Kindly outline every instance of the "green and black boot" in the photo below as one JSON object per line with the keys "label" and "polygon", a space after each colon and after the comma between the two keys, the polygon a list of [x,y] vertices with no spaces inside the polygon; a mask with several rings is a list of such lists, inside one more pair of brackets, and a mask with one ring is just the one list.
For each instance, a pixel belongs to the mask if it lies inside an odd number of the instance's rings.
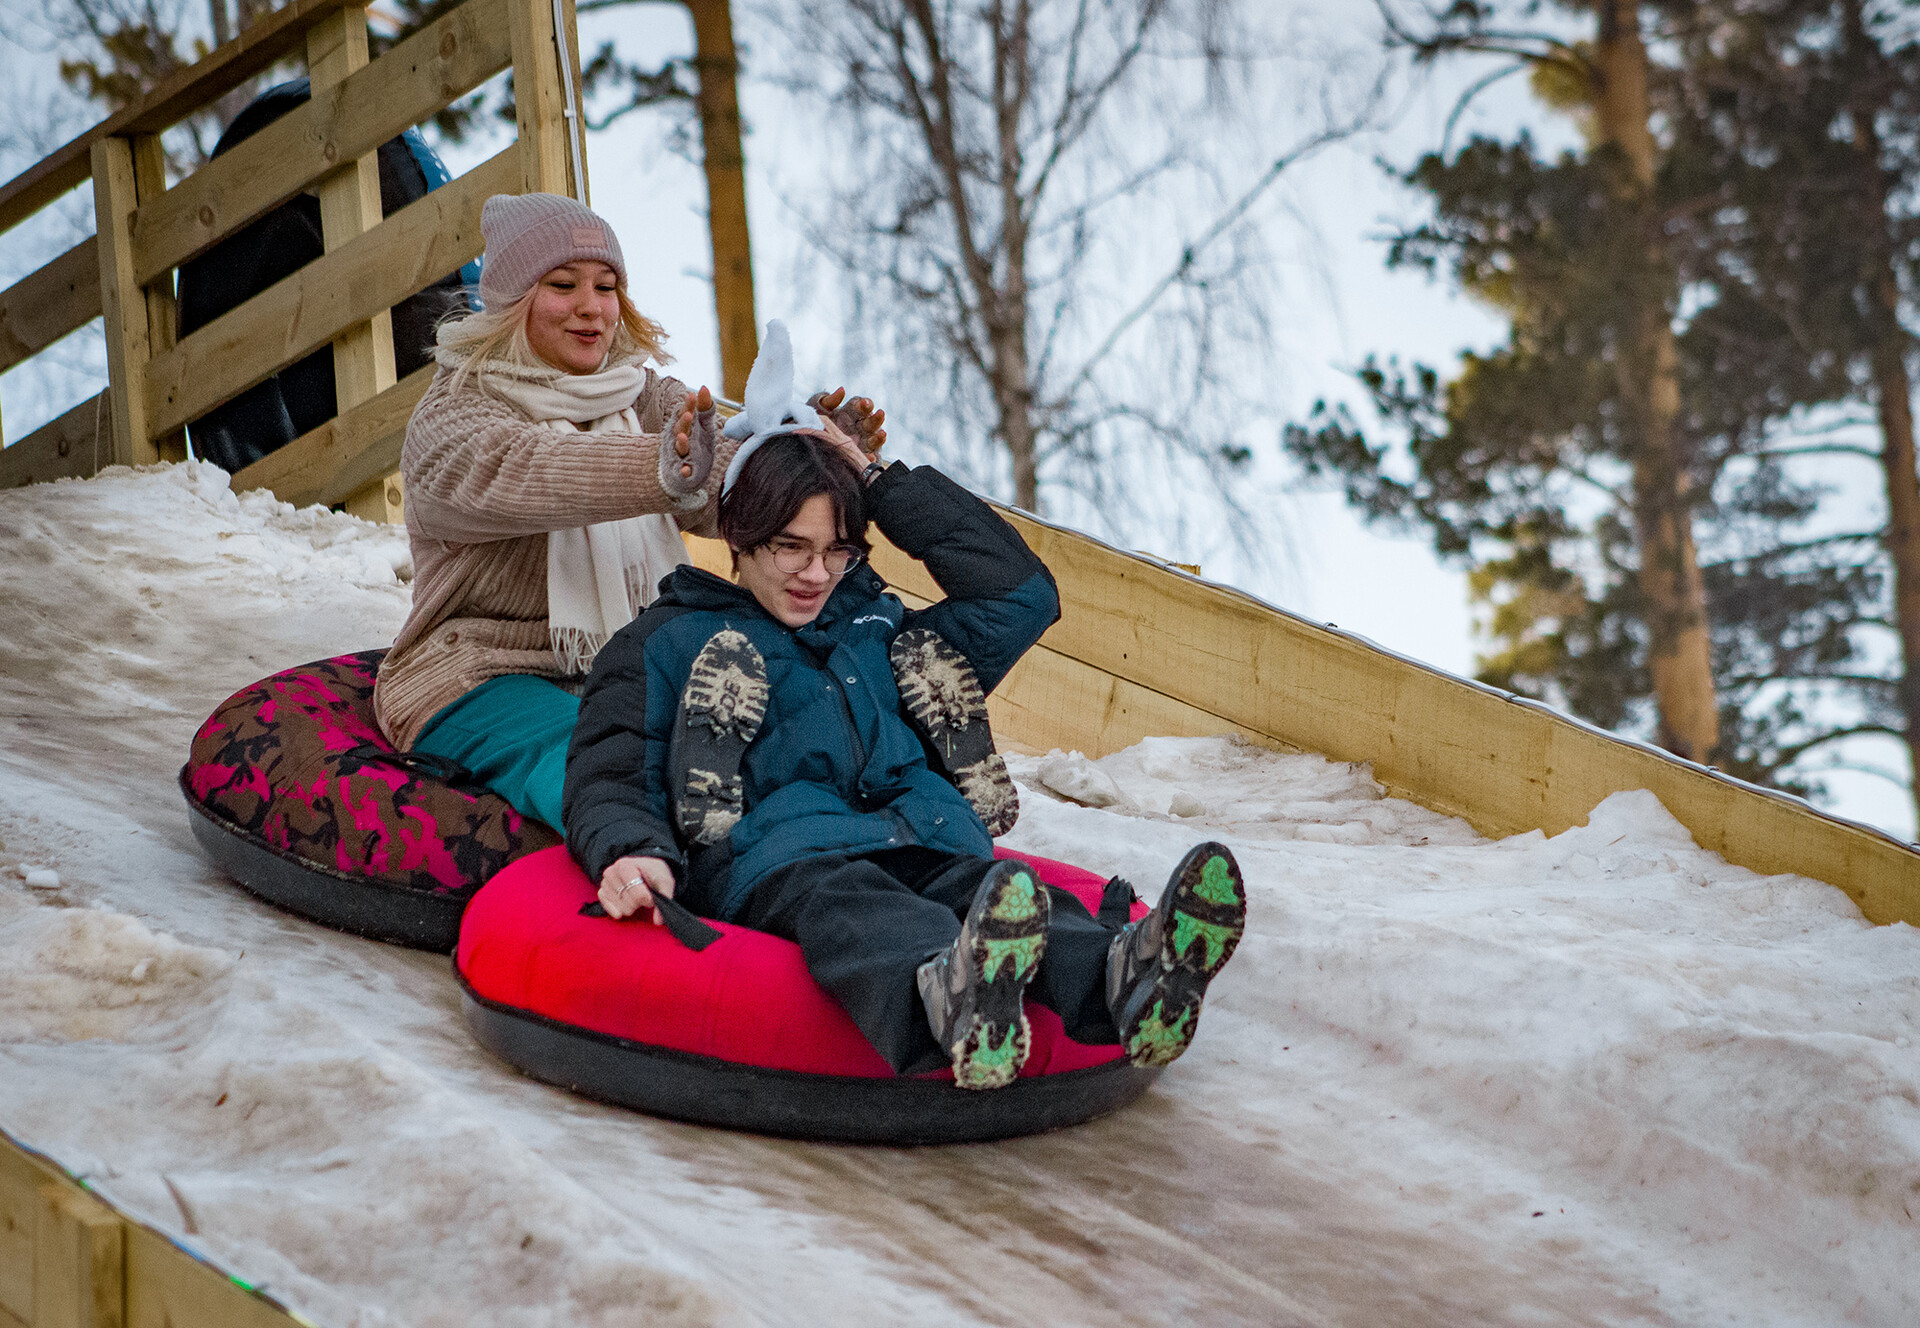
{"label": "green and black boot", "polygon": [[972,1089],[999,1088],[1014,1081],[1030,1050],[1030,1028],[1024,1012],[1024,993],[1045,952],[1051,903],[1045,887],[1025,863],[1003,860],[994,865],[978,888],[958,937],[948,949],[919,967],[916,980],[933,1034],[951,1060],[957,1086]]}
{"label": "green and black boot", "polygon": [[1232,853],[1222,844],[1207,841],[1190,850],[1176,868],[1156,908],[1145,917],[1124,927],[1108,950],[1107,999],[1123,1048],[1133,1064],[1143,1067],[1163,1067],[1180,1056],[1192,1040],[1207,986],[1231,957],[1244,931],[1246,907],[1243,881]]}
{"label": "green and black boot", "polygon": [[695,657],[680,701],[669,746],[668,775],[678,826],[689,841],[708,847],[722,841],[740,818],[744,807],[740,762],[765,718],[769,690],[765,660],[745,634],[727,627],[710,638]]}

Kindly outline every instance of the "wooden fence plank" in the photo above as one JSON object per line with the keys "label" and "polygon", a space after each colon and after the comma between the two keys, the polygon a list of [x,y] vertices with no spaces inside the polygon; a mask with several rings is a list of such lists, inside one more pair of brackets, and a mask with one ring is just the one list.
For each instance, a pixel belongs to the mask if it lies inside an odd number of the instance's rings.
{"label": "wooden fence plank", "polygon": [[[1183,700],[1153,691],[1059,653],[1043,643],[1028,652],[988,699],[994,732],[1001,749],[1043,753],[1057,747],[1100,756],[1124,748],[1150,736],[1209,736],[1234,733],[1269,748],[1287,748],[1288,744]],[[873,562],[896,595],[911,608],[923,607],[941,596],[924,567],[896,549],[872,527]],[[730,577],[731,569],[723,542],[691,536],[686,540],[693,563],[719,576]]]}
{"label": "wooden fence plank", "polygon": [[167,78],[139,102],[94,126],[0,188],[0,235],[89,178],[93,144],[106,137],[139,133],[158,133],[275,64],[300,46],[308,26],[345,5],[350,0],[293,0],[283,8],[258,20],[205,58]]}
{"label": "wooden fence plank", "polygon": [[512,54],[506,31],[506,0],[470,0],[331,88],[317,88],[313,98],[260,130],[138,210],[133,229],[135,274],[145,282],[188,260],[336,169],[340,162],[361,157],[505,68]]}
{"label": "wooden fence plank", "polygon": [[0,490],[62,478],[91,476],[113,461],[113,432],[110,396],[105,392],[76,406],[53,421],[0,451]]}
{"label": "wooden fence plank", "polygon": [[408,418],[434,376],[435,366],[428,364],[357,408],[321,425],[241,470],[231,480],[235,492],[264,488],[296,506],[337,503],[396,469]]}
{"label": "wooden fence plank", "polygon": [[123,1223],[109,1207],[71,1184],[49,1179],[40,1186],[34,1242],[33,1328],[125,1328],[125,1247]]}
{"label": "wooden fence plank", "polygon": [[128,1226],[126,1244],[127,1290],[127,1328],[284,1328],[302,1321],[221,1274],[215,1267],[191,1256],[157,1233],[136,1225]]}
{"label": "wooden fence plank", "polygon": [[1098,755],[1119,751],[1148,737],[1199,737],[1234,734],[1268,748],[1294,750],[1271,735],[1252,730],[1192,704],[1147,689],[1039,645],[1028,653],[989,698],[989,711],[1000,748],[1041,754],[1056,748]]}
{"label": "wooden fence plank", "polygon": [[29,1324],[33,1306],[34,1244],[40,1173],[22,1153],[0,1145],[0,1324]]}
{"label": "wooden fence plank", "polygon": [[510,147],[465,175],[390,216],[381,226],[315,261],[187,337],[150,365],[146,404],[155,430],[171,429],[198,416],[328,342],[356,322],[363,322],[464,264],[482,250],[478,216],[486,196],[515,190],[520,176],[519,149]]}
{"label": "wooden fence plank", "polygon": [[0,372],[3,372],[82,327],[102,313],[99,263],[95,239],[90,237],[0,293]]}

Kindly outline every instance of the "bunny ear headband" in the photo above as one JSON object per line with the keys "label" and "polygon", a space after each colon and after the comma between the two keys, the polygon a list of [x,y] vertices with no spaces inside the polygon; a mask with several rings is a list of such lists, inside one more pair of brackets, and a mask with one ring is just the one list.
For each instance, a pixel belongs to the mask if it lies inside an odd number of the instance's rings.
{"label": "bunny ear headband", "polygon": [[794,366],[790,337],[782,320],[769,320],[766,340],[759,351],[745,387],[743,409],[727,421],[722,430],[724,437],[746,440],[732,458],[722,482],[722,497],[734,486],[748,458],[767,440],[785,434],[802,432],[819,433],[817,412],[793,392]]}

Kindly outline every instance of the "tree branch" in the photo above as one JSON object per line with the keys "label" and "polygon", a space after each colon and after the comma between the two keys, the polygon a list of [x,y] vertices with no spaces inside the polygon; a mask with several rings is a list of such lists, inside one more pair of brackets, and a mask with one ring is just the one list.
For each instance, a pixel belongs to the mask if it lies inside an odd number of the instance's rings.
{"label": "tree branch", "polygon": [[1255,183],[1196,239],[1185,246],[1180,259],[1110,330],[1108,334],[1084,363],[1064,393],[1070,396],[1091,377],[1095,369],[1118,344],[1127,331],[1170,289],[1191,272],[1201,253],[1237,223],[1286,169],[1332,143],[1350,136],[1358,130],[1359,123],[1323,130],[1276,159]]}

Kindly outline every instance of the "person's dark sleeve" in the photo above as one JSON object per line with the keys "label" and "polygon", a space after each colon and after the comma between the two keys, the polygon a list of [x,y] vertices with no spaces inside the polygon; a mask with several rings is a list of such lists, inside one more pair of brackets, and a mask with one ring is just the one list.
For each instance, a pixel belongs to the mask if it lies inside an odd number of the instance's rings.
{"label": "person's dark sleeve", "polygon": [[597,884],[607,867],[623,856],[652,856],[668,862],[679,880],[684,877],[684,855],[674,835],[658,760],[649,762],[649,743],[663,743],[666,735],[647,731],[648,643],[660,626],[678,614],[662,610],[644,615],[618,633],[599,651],[589,676],[567,756],[563,800],[563,820],[568,848],[589,879]]}
{"label": "person's dark sleeve", "polygon": [[984,689],[991,691],[1019,659],[1060,616],[1059,595],[1051,573],[1014,528],[982,500],[931,467],[909,468],[897,462],[875,479],[866,492],[870,512],[883,534],[902,551],[923,562],[947,596],[941,602],[908,615],[904,626],[933,629],[969,659]]}

